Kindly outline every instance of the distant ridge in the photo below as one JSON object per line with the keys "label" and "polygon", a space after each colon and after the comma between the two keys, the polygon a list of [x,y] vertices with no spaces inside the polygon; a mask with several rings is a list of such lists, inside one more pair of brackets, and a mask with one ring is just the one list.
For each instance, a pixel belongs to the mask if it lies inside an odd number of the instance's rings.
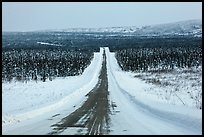
{"label": "distant ridge", "polygon": [[119,33],[132,34],[142,36],[153,36],[172,35],[182,35],[186,36],[187,35],[191,35],[197,37],[202,37],[202,20],[196,19],[192,20],[189,20],[181,21],[170,23],[161,24],[151,25],[139,27],[133,26],[115,27],[94,28],[72,28],[64,29],[46,30],[43,31],[50,31],[70,32],[96,32],[101,33],[99,32],[114,33]]}
{"label": "distant ridge", "polygon": [[112,27],[92,28],[78,28],[58,29],[42,30],[38,31],[28,31],[31,32],[65,32],[92,33],[117,33],[122,34],[120,35],[127,34],[141,36],[185,36],[202,37],[202,20],[198,19],[193,19],[195,20],[190,20],[180,21],[169,23],[152,25],[140,26],[142,27],[130,26]]}

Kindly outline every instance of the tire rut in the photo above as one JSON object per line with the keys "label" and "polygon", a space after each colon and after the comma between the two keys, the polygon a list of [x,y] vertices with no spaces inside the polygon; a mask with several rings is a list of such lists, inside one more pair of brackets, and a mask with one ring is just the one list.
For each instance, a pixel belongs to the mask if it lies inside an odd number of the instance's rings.
{"label": "tire rut", "polygon": [[108,80],[107,75],[106,60],[105,49],[103,52],[103,59],[102,68],[99,76],[99,80],[96,86],[87,94],[88,98],[81,107],[76,110],[69,115],[65,117],[59,122],[51,126],[52,128],[53,126],[53,131],[47,134],[59,134],[63,132],[65,130],[69,128],[79,128],[76,134],[81,134],[84,129],[88,135],[100,135],[107,134],[110,132],[109,127],[110,120],[109,116],[110,112],[110,108],[108,98],[109,93],[108,90]]}

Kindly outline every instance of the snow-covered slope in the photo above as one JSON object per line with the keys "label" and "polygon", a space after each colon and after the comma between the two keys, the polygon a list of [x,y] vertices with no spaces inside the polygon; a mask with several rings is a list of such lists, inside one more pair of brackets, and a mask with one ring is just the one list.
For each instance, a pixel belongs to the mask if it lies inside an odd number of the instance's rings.
{"label": "snow-covered slope", "polygon": [[202,36],[202,21],[200,20],[190,20],[186,21],[182,21],[173,23],[163,24],[153,25],[149,26],[145,26],[138,30],[139,31],[134,32],[139,35],[189,35],[198,36]]}
{"label": "snow-covered slope", "polygon": [[82,32],[89,33],[87,32],[108,33],[120,33],[124,34],[129,33],[134,35],[145,36],[154,36],[173,35],[182,35],[184,36],[189,35],[198,37],[202,37],[202,20],[188,20],[186,21],[182,21],[170,23],[153,25],[137,27],[138,26],[133,26],[115,27],[95,28],[72,28],[60,30],[51,30],[54,31],[73,32]]}

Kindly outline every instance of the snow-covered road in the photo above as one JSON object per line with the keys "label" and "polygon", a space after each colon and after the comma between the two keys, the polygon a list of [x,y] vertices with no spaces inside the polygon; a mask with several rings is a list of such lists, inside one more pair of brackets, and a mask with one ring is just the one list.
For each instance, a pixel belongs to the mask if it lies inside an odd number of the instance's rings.
{"label": "snow-covered road", "polygon": [[[91,64],[85,71],[82,76],[65,79],[58,79],[45,83],[37,83],[26,84],[7,83],[3,84],[3,99],[2,124],[3,134],[47,134],[53,131],[53,127],[51,125],[55,124],[63,118],[82,106],[87,98],[85,95],[93,89],[97,83],[103,59],[102,54],[103,49],[101,48],[99,53],[95,53]],[[107,61],[106,68],[107,66],[108,85],[110,113],[109,112],[110,122],[109,126],[110,130],[109,134],[118,134],[116,135],[125,134],[202,134],[202,110],[197,109],[184,106],[174,105],[159,101],[153,96],[149,96],[143,92],[144,88],[149,85],[138,79],[133,77],[130,73],[122,71],[118,65],[114,53],[109,52],[109,48],[105,48],[105,50]],[[76,134],[79,128],[70,128],[59,134]],[[85,130],[79,134],[87,134]],[[35,92],[37,88],[39,92]],[[45,97],[48,101],[44,101]],[[29,92],[30,89],[33,92]]]}

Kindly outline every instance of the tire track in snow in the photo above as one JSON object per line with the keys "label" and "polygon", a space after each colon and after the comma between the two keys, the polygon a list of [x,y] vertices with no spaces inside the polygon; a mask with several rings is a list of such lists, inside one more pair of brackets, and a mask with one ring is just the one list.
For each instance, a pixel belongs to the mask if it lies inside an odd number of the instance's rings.
{"label": "tire track in snow", "polygon": [[95,135],[108,134],[109,132],[109,117],[110,109],[109,111],[108,92],[108,81],[107,77],[106,58],[105,51],[104,49],[103,57],[103,61],[102,68],[100,73],[99,80],[97,84],[94,89],[89,92],[86,96],[88,96],[88,98],[80,108],[73,112],[69,115],[65,117],[59,122],[51,126],[52,128],[53,126],[53,131],[47,134],[58,134],[62,133],[66,130],[69,130],[69,128],[76,128],[77,131],[76,134],[83,134],[80,132],[84,131],[89,135]]}

